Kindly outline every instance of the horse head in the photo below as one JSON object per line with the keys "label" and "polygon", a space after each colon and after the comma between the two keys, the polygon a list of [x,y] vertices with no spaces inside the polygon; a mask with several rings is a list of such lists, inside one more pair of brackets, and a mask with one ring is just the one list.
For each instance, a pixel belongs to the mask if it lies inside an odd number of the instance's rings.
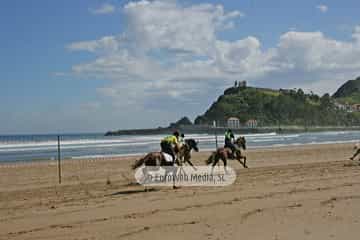
{"label": "horse head", "polygon": [[193,149],[197,152],[199,151],[199,149],[197,145],[198,145],[198,142],[193,139],[186,139],[185,142],[190,148],[190,150]]}
{"label": "horse head", "polygon": [[237,146],[238,145],[240,147],[242,147],[245,151],[246,149],[246,141],[245,137],[244,137],[241,136],[237,138],[235,142]]}

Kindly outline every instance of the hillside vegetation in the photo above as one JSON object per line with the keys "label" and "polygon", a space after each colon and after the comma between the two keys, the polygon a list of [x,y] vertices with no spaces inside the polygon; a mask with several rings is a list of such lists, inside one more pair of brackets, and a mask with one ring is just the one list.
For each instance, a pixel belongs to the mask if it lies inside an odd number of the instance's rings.
{"label": "hillside vegetation", "polygon": [[[279,124],[284,125],[322,126],[337,126],[360,125],[360,118],[358,113],[350,113],[336,108],[334,99],[328,94],[321,96],[314,94],[305,94],[301,89],[295,90],[278,90],[249,87],[233,87],[226,90],[211,106],[203,115],[198,116],[195,120],[195,124],[210,124],[215,120],[222,125],[226,126],[226,120],[230,117],[237,117],[243,123],[250,119],[256,119],[260,125],[275,125]],[[348,98],[347,92],[343,96]],[[354,91],[350,91],[352,95]]]}
{"label": "hillside vegetation", "polygon": [[352,104],[356,103],[360,103],[360,77],[356,78],[358,79],[348,81],[344,84],[337,90],[333,96],[338,102]]}

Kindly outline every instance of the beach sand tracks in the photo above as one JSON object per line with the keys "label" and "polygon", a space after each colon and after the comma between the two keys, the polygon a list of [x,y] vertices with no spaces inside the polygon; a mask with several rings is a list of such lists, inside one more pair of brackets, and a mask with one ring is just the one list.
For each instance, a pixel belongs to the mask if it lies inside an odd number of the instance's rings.
{"label": "beach sand tracks", "polygon": [[[293,164],[277,165],[258,165],[248,169],[239,169],[234,161],[234,166],[238,175],[235,184],[222,188],[184,187],[174,190],[169,187],[159,187],[154,191],[144,192],[144,187],[137,185],[127,185],[132,180],[121,177],[111,177],[111,184],[106,184],[107,170],[100,174],[102,163],[98,163],[98,174],[93,177],[86,173],[81,178],[81,185],[75,178],[69,182],[65,181],[61,186],[55,185],[40,186],[32,183],[37,179],[26,177],[32,182],[25,187],[17,185],[7,191],[3,182],[4,191],[0,193],[1,200],[6,200],[6,204],[0,204],[1,225],[7,230],[0,234],[0,239],[33,239],[51,237],[55,239],[135,239],[155,238],[161,235],[168,237],[172,234],[184,235],[190,239],[192,235],[198,239],[233,239],[240,234],[245,232],[244,238],[251,237],[252,226],[260,224],[262,233],[270,233],[279,230],[279,239],[288,239],[281,235],[283,227],[287,227],[287,231],[293,231],[291,226],[299,226],[297,234],[311,234],[313,237],[330,223],[355,228],[358,212],[358,203],[360,196],[356,195],[360,190],[360,167],[356,165],[343,166],[349,162],[333,160],[329,162],[298,163],[294,160]],[[313,227],[303,227],[301,222],[314,219]],[[124,170],[133,161],[121,162]],[[35,177],[40,171],[35,169],[31,174]],[[120,163],[113,161],[115,169]],[[310,151],[318,152],[317,147]],[[329,211],[333,212],[331,216],[327,215]],[[16,170],[9,170],[13,174]],[[33,171],[30,167],[27,171]],[[8,183],[13,182],[9,178]]]}
{"label": "beach sand tracks", "polygon": [[329,199],[321,202],[320,204],[323,206],[328,206],[328,205],[332,206],[336,203],[340,201],[353,200],[355,200],[360,199],[360,195],[351,195],[347,196],[342,196],[332,197]]}

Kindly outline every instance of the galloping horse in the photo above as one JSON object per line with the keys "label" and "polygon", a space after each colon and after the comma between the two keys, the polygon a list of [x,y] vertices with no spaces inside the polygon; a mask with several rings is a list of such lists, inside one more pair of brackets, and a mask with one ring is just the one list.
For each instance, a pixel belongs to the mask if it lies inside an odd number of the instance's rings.
{"label": "galloping horse", "polygon": [[177,155],[179,160],[179,165],[181,166],[186,163],[187,163],[195,169],[195,168],[192,162],[190,161],[191,157],[191,153],[192,149],[196,152],[200,151],[199,150],[197,144],[199,143],[192,139],[187,139],[183,145],[181,147]]}
{"label": "galloping horse", "polygon": [[[231,148],[227,148],[223,147],[225,148],[218,148],[217,151],[213,152],[210,156],[206,161],[206,165],[212,164],[212,168],[213,167],[218,163],[220,159],[223,161],[224,165],[225,168],[227,164],[227,159],[228,159],[231,153]],[[236,139],[235,144],[237,148],[235,152],[235,159],[239,161],[243,166],[245,168],[249,168],[246,164],[246,156],[242,154],[242,150],[240,149],[246,150],[246,142],[245,137],[240,137]]]}
{"label": "galloping horse", "polygon": [[[186,139],[185,142],[178,152],[178,156],[175,162],[170,162],[166,161],[166,160],[161,152],[153,152],[149,153],[144,157],[138,160],[132,165],[132,169],[136,169],[144,164],[146,166],[173,166],[174,164],[175,163],[180,166],[185,162],[189,163],[192,167],[193,165],[191,161],[190,162],[191,156],[191,151],[194,149],[197,153],[199,150],[197,144],[197,142],[193,139]],[[183,158],[183,162],[179,160]]]}

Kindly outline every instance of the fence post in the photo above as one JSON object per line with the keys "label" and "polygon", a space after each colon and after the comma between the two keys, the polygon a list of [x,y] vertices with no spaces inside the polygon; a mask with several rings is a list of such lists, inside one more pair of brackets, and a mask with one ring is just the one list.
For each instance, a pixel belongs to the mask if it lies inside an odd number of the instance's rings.
{"label": "fence post", "polygon": [[216,149],[218,149],[218,143],[217,134],[216,123],[216,119],[215,121],[214,119],[213,124],[215,131],[215,139]]}
{"label": "fence post", "polygon": [[60,137],[58,134],[58,172],[59,184],[61,184],[61,162],[60,147]]}

